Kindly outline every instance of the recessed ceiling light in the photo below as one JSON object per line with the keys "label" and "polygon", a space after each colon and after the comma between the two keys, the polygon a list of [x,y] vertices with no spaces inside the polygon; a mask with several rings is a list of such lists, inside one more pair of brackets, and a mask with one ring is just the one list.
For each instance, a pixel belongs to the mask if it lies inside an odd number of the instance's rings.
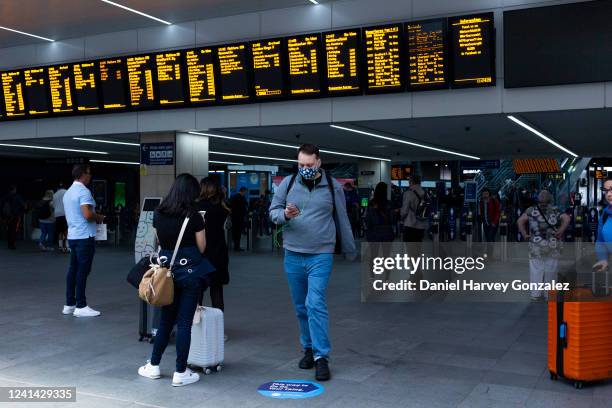
{"label": "recessed ceiling light", "polygon": [[169,22],[150,15],[131,8],[117,3],[109,0],[101,0],[101,1],[106,3],[123,9],[134,13],[153,20],[168,25],[173,24]]}
{"label": "recessed ceiling light", "polygon": [[569,154],[575,158],[579,156],[578,155],[566,148],[561,145],[539,131],[517,118],[512,115],[507,115],[507,118],[511,120],[522,127],[528,130],[534,134],[539,137],[561,150]]}
{"label": "recessed ceiling light", "polygon": [[136,146],[140,146],[140,144],[139,143],[135,143],[123,142],[106,140],[96,139],[83,138],[77,137],[73,137],[74,140],[86,141],[91,142],[103,143],[112,144],[123,145]]}
{"label": "recessed ceiling light", "polygon": [[252,158],[269,160],[278,161],[283,161],[295,163],[298,160],[293,160],[282,158],[280,158],[261,156],[250,155],[234,153],[223,152],[213,151],[209,151],[210,154],[215,154],[232,156],[241,157]]}
{"label": "recessed ceiling light", "polygon": [[64,148],[60,148],[41,146],[26,145],[16,144],[10,144],[0,143],[0,146],[5,147],[25,148],[32,149],[44,150],[59,151],[73,152],[80,153],[86,153],[95,154],[106,155],[109,153],[107,152],[95,151],[75,149]]}
{"label": "recessed ceiling light", "polygon": [[40,36],[25,32],[17,30],[2,26],[0,26],[0,29],[24,35],[40,39],[51,42],[54,42],[55,40]]}
{"label": "recessed ceiling light", "polygon": [[394,138],[370,132],[360,130],[338,125],[330,124],[332,128],[348,131],[373,137],[396,142],[426,149],[459,156],[464,157],[471,158],[476,160],[480,160],[480,158],[475,156],[470,155],[449,150],[426,145],[418,143],[412,142],[406,140]]}
{"label": "recessed ceiling light", "polygon": [[101,160],[93,159],[89,161],[92,162],[100,163],[117,164],[136,165],[140,165],[140,163],[138,162],[131,162],[121,161]]}

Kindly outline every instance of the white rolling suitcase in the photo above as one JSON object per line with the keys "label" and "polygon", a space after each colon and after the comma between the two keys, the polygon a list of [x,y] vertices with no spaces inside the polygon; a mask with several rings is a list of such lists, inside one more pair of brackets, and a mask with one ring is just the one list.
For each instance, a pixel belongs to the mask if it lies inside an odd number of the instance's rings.
{"label": "white rolling suitcase", "polygon": [[198,306],[194,318],[194,322],[192,327],[191,342],[188,360],[190,366],[202,367],[204,374],[210,374],[213,369],[220,372],[224,358],[224,319],[223,312],[219,309],[208,307]]}

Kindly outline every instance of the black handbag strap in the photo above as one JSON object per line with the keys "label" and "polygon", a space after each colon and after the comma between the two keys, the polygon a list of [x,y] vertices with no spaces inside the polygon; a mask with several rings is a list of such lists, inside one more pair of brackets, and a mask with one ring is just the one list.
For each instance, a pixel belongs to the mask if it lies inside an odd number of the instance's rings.
{"label": "black handbag strap", "polygon": [[557,232],[557,230],[555,226],[551,225],[546,216],[546,215],[542,210],[539,205],[540,204],[536,204],[536,206],[538,210],[544,219],[547,225],[551,228],[552,228],[555,233]]}

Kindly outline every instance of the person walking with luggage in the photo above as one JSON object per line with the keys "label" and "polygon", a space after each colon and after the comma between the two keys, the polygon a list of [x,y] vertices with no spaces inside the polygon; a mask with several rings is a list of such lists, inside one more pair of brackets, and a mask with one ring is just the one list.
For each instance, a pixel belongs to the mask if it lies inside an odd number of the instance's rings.
{"label": "person walking with luggage", "polygon": [[91,181],[91,169],[89,164],[78,164],[73,167],[72,174],[74,181],[72,185],[64,194],[63,201],[66,218],[68,225],[68,242],[71,252],[69,267],[66,279],[66,301],[62,313],[66,315],[72,314],[76,317],[92,317],[99,316],[100,312],[88,306],[85,293],[87,280],[91,271],[95,250],[96,223],[103,223],[104,216],[95,212],[96,205],[90,190],[86,187]]}
{"label": "person walking with luggage", "polygon": [[8,250],[16,250],[16,240],[22,217],[26,209],[26,205],[24,201],[17,192],[17,189],[14,185],[9,187],[9,191],[0,201],[0,215],[6,225],[7,235]]}
{"label": "person walking with luggage", "polygon": [[350,259],[356,256],[355,244],[349,220],[346,212],[344,192],[341,185],[321,168],[321,160],[318,147],[311,144],[304,144],[298,148],[298,173],[287,177],[282,181],[273,198],[270,208],[270,217],[272,222],[283,227],[284,266],[301,332],[300,341],[305,353],[299,364],[302,369],[316,368],[315,378],[319,381],[325,381],[331,378],[328,362],[331,349],[328,330],[327,288],[333,265],[333,257],[336,245],[341,246],[341,251]]}
{"label": "person walking with luggage", "polygon": [[403,238],[403,242],[422,242],[427,225],[427,221],[422,218],[420,212],[427,202],[427,195],[425,191],[421,186],[421,178],[417,175],[413,175],[410,179],[410,186],[403,196],[403,201],[400,213],[404,225]]}
{"label": "person walking with luggage", "polygon": [[66,220],[63,202],[63,197],[66,192],[63,183],[60,183],[58,190],[54,193],[53,197],[53,201],[55,221],[55,230],[58,240],[58,248],[61,252],[66,253],[68,252],[67,237],[68,228]]}
{"label": "person walking with luggage", "polygon": [[[570,217],[553,205],[553,196],[548,190],[541,190],[538,196],[536,204],[527,208],[525,212],[520,216],[517,222],[519,230],[525,240],[529,242],[529,259],[530,283],[545,283],[557,279],[558,261],[561,254],[562,242],[565,231],[570,222]],[[532,301],[538,301],[547,298],[548,292],[535,290],[530,292]]]}
{"label": "person walking with luggage", "polygon": [[138,369],[138,374],[146,378],[157,379],[161,377],[159,365],[163,354],[169,342],[174,325],[177,325],[176,340],[176,368],[172,381],[172,386],[183,386],[197,382],[200,376],[186,367],[191,341],[191,330],[195,313],[201,293],[210,285],[210,274],[214,272],[214,266],[201,254],[206,252],[206,238],[204,218],[197,211],[196,199],[200,196],[200,186],[196,178],[190,174],[181,174],[175,180],[168,194],[154,212],[153,225],[161,250],[158,256],[170,260],[177,242],[181,241],[175,263],[172,269],[174,284],[174,299],[172,304],[162,307],[160,324],[155,337],[151,359]]}
{"label": "person walking with luggage", "polygon": [[225,230],[224,226],[229,213],[222,204],[222,194],[219,183],[209,176],[201,180],[201,193],[197,206],[199,211],[206,211],[205,218],[206,249],[204,254],[217,270],[211,276],[210,292],[212,307],[224,310],[223,285],[229,284],[229,262],[228,247],[225,240]]}
{"label": "person walking with luggage", "polygon": [[40,231],[39,248],[42,251],[53,251],[53,244],[55,233],[55,222],[53,198],[53,190],[47,190],[37,208],[36,213],[38,219]]}
{"label": "person walking with luggage", "polygon": [[235,251],[244,251],[240,246],[242,235],[245,225],[245,219],[247,215],[248,208],[248,204],[245,196],[247,191],[247,187],[241,187],[238,193],[231,197],[230,202],[231,213],[232,235]]}
{"label": "person walking with luggage", "polygon": [[601,212],[598,228],[598,232],[596,246],[597,263],[592,267],[596,270],[601,271],[606,271],[609,267],[609,262],[610,254],[612,254],[612,177],[609,177],[604,183],[602,190],[604,202],[605,204]]}

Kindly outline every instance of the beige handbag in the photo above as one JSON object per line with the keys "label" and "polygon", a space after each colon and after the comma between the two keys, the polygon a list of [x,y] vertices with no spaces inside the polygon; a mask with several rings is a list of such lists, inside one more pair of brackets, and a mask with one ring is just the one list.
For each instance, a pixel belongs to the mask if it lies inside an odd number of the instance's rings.
{"label": "beige handbag", "polygon": [[139,286],[139,297],[148,304],[155,306],[166,306],[172,304],[174,299],[174,284],[172,271],[171,271],[190,217],[186,217],[184,221],[177,241],[175,247],[169,266],[167,267],[152,263],[150,268],[144,275]]}

